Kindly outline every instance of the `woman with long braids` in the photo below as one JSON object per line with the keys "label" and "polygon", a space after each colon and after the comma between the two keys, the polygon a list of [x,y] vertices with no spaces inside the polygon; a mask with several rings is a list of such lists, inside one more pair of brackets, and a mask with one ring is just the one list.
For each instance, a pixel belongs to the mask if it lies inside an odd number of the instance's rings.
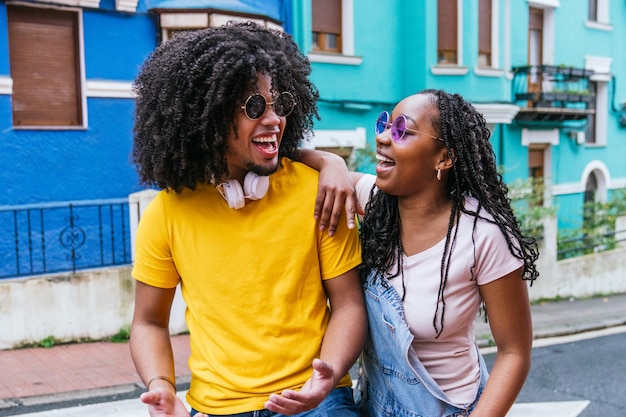
{"label": "woman with long braids", "polygon": [[[362,358],[356,397],[364,416],[505,416],[519,394],[529,370],[532,341],[532,329],[527,284],[538,276],[535,263],[538,257],[536,241],[522,234],[512,210],[506,186],[496,168],[495,157],[483,116],[459,95],[437,90],[426,90],[399,101],[392,114],[383,111],[376,123],[376,176],[351,173],[359,203],[365,209],[360,229],[364,263],[360,266],[369,318],[369,332]],[[473,325],[483,303],[498,351],[490,377],[475,341]],[[338,178],[346,168],[336,157],[315,151],[303,153],[304,162],[322,170],[322,178]],[[349,196],[350,183],[325,190],[326,200],[318,198],[317,213],[326,220],[343,210],[333,202]],[[353,213],[355,204],[347,197],[346,210]]]}

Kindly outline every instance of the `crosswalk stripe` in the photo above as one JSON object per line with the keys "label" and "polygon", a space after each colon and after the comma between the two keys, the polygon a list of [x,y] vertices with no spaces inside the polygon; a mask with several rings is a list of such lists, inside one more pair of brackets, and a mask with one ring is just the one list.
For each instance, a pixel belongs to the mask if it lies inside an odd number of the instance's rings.
{"label": "crosswalk stripe", "polygon": [[509,412],[506,417],[577,417],[589,405],[590,401],[567,401],[565,402],[548,402],[526,403],[516,403]]}
{"label": "crosswalk stripe", "polygon": [[[80,406],[74,407],[20,415],[20,417],[80,417],[96,415],[103,417],[143,417],[147,416],[147,406],[142,403],[137,399],[126,400]],[[509,412],[506,417],[577,417],[589,405],[590,401],[558,401],[556,402],[516,403]],[[184,400],[184,396],[185,392],[179,392],[178,396]]]}

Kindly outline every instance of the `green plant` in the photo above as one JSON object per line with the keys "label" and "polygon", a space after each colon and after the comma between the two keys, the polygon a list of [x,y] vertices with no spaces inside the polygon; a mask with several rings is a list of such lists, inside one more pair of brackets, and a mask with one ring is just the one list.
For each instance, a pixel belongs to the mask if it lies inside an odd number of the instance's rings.
{"label": "green plant", "polygon": [[128,341],[130,337],[130,327],[131,326],[127,325],[120,329],[118,333],[114,335],[109,338],[109,341],[115,343],[124,343]]}
{"label": "green plant", "polygon": [[38,344],[40,347],[49,348],[50,348],[56,345],[58,342],[55,338],[54,336],[48,336],[40,341]]}
{"label": "green plant", "polygon": [[520,223],[520,227],[525,233],[538,239],[542,238],[543,232],[543,220],[548,217],[554,216],[558,207],[544,205],[544,199],[545,187],[543,178],[530,177],[525,180],[519,179],[508,185],[509,189],[509,195],[514,213]]}
{"label": "green plant", "polygon": [[352,158],[350,158],[348,162],[348,166],[351,171],[355,171],[361,168],[366,168],[370,165],[376,163],[376,150],[367,142],[364,148],[358,148],[354,150]]}
{"label": "green plant", "polygon": [[557,240],[558,252],[558,259],[564,259],[596,252],[614,249],[617,245],[617,241],[615,235],[615,225],[618,217],[626,215],[626,188],[614,190],[610,199],[606,202],[598,201],[592,201],[586,202],[583,206],[583,221],[581,229],[567,229],[560,232]]}

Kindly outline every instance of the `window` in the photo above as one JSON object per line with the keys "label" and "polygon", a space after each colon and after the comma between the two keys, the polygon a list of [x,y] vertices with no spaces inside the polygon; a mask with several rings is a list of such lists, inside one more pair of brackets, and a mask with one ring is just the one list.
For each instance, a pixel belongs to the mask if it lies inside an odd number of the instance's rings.
{"label": "window", "polygon": [[13,126],[83,126],[83,117],[80,64],[79,60],[78,13],[42,8],[7,5],[8,22],[10,70],[13,82],[12,103]]}
{"label": "window", "polygon": [[[587,103],[587,109],[591,109],[594,110],[594,113],[588,114],[587,117],[587,124],[585,134],[585,144],[596,144],[596,126],[597,124],[595,111],[596,107],[595,99]],[[590,81],[588,84],[588,89],[591,97],[595,97],[597,88],[597,83]]]}
{"label": "window", "polygon": [[318,52],[325,52],[342,53],[342,42],[341,38],[342,32],[342,12],[340,0],[312,0],[312,50]]}
{"label": "window", "polygon": [[597,214],[593,212],[589,206],[593,203],[597,201],[598,185],[598,181],[595,172],[592,171],[589,175],[586,182],[583,197],[584,206],[583,207],[583,221],[584,227],[593,227],[594,221],[593,216]]}
{"label": "window", "polygon": [[[596,116],[595,111],[594,113],[587,115],[587,128],[585,132],[585,143],[596,143]],[[589,93],[595,96],[596,92],[596,83],[590,81],[589,86]],[[595,100],[587,104],[587,108],[595,110],[596,106]]]}
{"label": "window", "polygon": [[217,27],[225,24],[230,21],[241,22],[252,21],[262,26],[280,30],[284,30],[281,25],[273,21],[262,16],[255,18],[248,16],[218,12],[214,12],[211,10],[199,10],[193,13],[181,12],[174,10],[169,10],[161,13],[159,19],[161,30],[161,36],[163,41],[170,39],[178,33],[197,30],[212,27]]}
{"label": "window", "polygon": [[366,135],[366,129],[362,127],[357,127],[356,129],[350,130],[325,130],[315,129],[306,139],[302,144],[302,148],[319,149],[334,153],[340,156],[349,164],[357,162],[360,152],[354,152],[359,150],[364,151],[367,146]]}
{"label": "window", "polygon": [[492,0],[479,0],[479,21],[478,36],[479,40],[478,51],[479,51],[478,58],[478,65],[482,67],[491,67],[492,66]]}
{"label": "window", "polygon": [[586,25],[591,28],[603,30],[612,30],[612,27],[610,23],[610,0],[588,0],[588,13]]}
{"label": "window", "polygon": [[[544,35],[543,31],[544,25],[544,17],[543,10],[541,9],[531,7],[529,10],[529,22],[528,45],[528,61],[529,65],[536,66],[543,64],[543,41]],[[528,79],[528,92],[539,92],[543,89],[542,85],[543,81],[542,73],[539,71],[531,73]]]}
{"label": "window", "polygon": [[[529,148],[528,153],[528,157],[529,177],[534,179],[536,181],[543,181],[544,177],[544,148]],[[543,206],[544,202],[542,197],[539,200],[533,203],[534,206]]]}
{"label": "window", "polygon": [[596,21],[598,20],[597,7],[597,0],[588,0],[588,20],[591,21]]}
{"label": "window", "polygon": [[437,19],[438,17],[438,64],[459,65],[458,54],[458,0],[438,0]]}

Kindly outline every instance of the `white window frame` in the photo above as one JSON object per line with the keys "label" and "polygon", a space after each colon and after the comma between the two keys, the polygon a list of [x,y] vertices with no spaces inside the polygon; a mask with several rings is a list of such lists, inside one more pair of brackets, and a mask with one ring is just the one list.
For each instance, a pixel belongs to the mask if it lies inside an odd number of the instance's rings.
{"label": "white window frame", "polygon": [[12,94],[13,82],[12,78],[8,76],[0,76],[0,95],[10,95]]}
{"label": "white window frame", "polygon": [[190,12],[171,12],[165,12],[160,14],[159,21],[161,29],[161,37],[162,41],[169,40],[169,30],[181,29],[185,30],[202,29],[210,27],[217,27],[222,25],[229,21],[234,21],[241,22],[252,21],[262,26],[274,29],[283,30],[282,26],[275,23],[273,21],[264,19],[260,17],[256,19],[228,13],[224,11],[210,13],[206,11]]}
{"label": "white window frame", "polygon": [[474,73],[480,76],[495,77],[499,77],[505,74],[500,65],[500,22],[499,18],[500,14],[500,0],[491,0],[492,4],[491,9],[492,10],[491,19],[491,63],[490,67],[479,67],[478,65],[474,67]]}
{"label": "white window frame", "polygon": [[597,12],[596,10],[597,20],[595,21],[588,20],[584,23],[586,27],[593,29],[608,31],[612,31],[612,26],[610,23],[610,4],[609,0],[597,0]]}
{"label": "white window frame", "polygon": [[457,65],[436,65],[431,67],[431,73],[434,75],[464,75],[468,73],[468,68],[463,66],[463,0],[457,0]]}
{"label": "white window frame", "polygon": [[594,75],[590,76],[590,80],[596,82],[595,115],[596,126],[595,127],[595,142],[586,144],[586,146],[606,146],[608,133],[609,95],[608,83],[612,80],[611,70],[612,58],[608,57],[592,56],[585,56],[585,69],[589,69],[594,71]]}
{"label": "white window frame", "polygon": [[[487,66],[480,67],[476,66],[477,70],[489,68],[493,69],[500,68],[499,63],[499,45],[500,27],[499,22],[500,4],[499,0],[491,0],[491,64]],[[479,12],[480,15],[480,9]]]}
{"label": "white window frame", "polygon": [[558,0],[528,0],[529,6],[543,9],[544,13],[543,20],[543,40],[542,38],[543,54],[541,64],[550,65],[554,63],[554,55],[555,49],[554,45],[555,33],[555,9],[561,6]]}
{"label": "white window frame", "polygon": [[355,56],[354,41],[354,0],[341,0],[341,8],[342,12],[341,23],[342,27],[341,40],[341,54],[334,54],[311,52],[307,54],[310,62],[350,65],[360,65],[362,62],[362,57]]}
{"label": "white window frame", "polygon": [[[17,1],[8,3],[9,4],[36,8],[35,7],[73,12],[77,13],[77,51],[79,66],[79,72],[78,76],[79,80],[81,93],[80,102],[82,118],[82,124],[74,126],[13,126],[13,129],[36,130],[79,130],[88,128],[89,124],[88,122],[87,87],[85,63],[84,29],[83,20],[83,11],[81,8],[71,7],[69,8],[50,5],[50,3],[62,5],[73,5],[78,4],[82,6],[88,4],[97,3],[97,5],[91,7],[99,7],[100,0],[51,0],[45,2],[41,1],[33,3],[29,3]],[[13,95],[13,78],[7,77],[4,81],[0,79],[0,94],[4,93],[9,95]]]}
{"label": "white window frame", "polygon": [[[101,0],[36,0],[34,1],[40,3],[53,4],[67,6],[81,7],[94,8],[100,8],[100,4]],[[138,0],[115,0],[115,7],[117,11],[128,12],[135,13],[138,4]]]}
{"label": "white window frame", "polygon": [[366,129],[363,127],[358,127],[352,130],[329,130],[315,129],[302,143],[301,147],[306,149],[329,148],[350,148],[353,156],[356,149],[362,149],[366,147]]}
{"label": "white window frame", "polygon": [[34,0],[35,3],[47,4],[48,5],[52,4],[66,6],[83,7],[96,8],[100,8],[100,0]]}
{"label": "white window frame", "polygon": [[[605,163],[599,160],[592,160],[584,168],[579,182],[573,182],[554,185],[552,189],[552,194],[556,196],[559,195],[575,194],[584,192],[587,180],[591,172],[595,172],[598,183],[598,191],[601,198],[603,197],[601,190],[606,190],[604,191],[619,189],[626,187],[626,179],[622,178],[611,178],[609,170]],[[606,199],[606,193],[603,198]]]}

